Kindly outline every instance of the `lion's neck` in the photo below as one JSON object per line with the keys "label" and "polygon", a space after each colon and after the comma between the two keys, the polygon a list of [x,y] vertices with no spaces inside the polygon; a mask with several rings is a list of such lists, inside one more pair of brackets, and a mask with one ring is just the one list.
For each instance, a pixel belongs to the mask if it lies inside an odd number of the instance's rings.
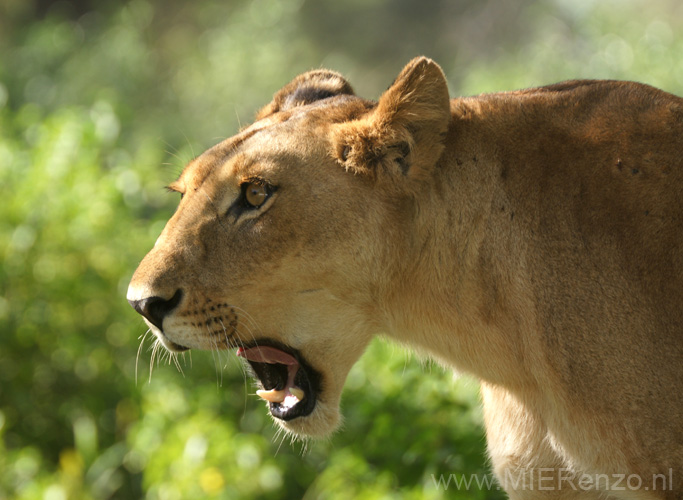
{"label": "lion's neck", "polygon": [[510,228],[510,213],[506,211],[499,184],[500,170],[495,158],[487,157],[485,152],[469,148],[462,141],[454,140],[434,178],[434,185],[419,199],[418,216],[410,230],[416,237],[411,237],[412,254],[395,275],[396,279],[386,289],[385,315],[387,332],[391,337],[427,353],[459,370],[469,372],[491,382],[528,385],[530,381],[523,356],[524,332],[533,327],[533,306],[524,291],[523,243]]}

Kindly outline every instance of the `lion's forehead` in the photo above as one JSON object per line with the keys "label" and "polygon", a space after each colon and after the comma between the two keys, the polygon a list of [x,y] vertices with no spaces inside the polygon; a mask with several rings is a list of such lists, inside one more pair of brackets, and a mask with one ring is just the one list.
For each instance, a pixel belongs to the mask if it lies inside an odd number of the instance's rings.
{"label": "lion's forehead", "polygon": [[327,129],[330,123],[310,113],[282,113],[275,121],[269,117],[254,124],[240,133],[221,142],[190,162],[185,168],[178,182],[182,183],[187,190],[196,189],[207,181],[220,181],[226,178],[242,179],[256,174],[252,171],[257,165],[261,172],[275,167],[289,164],[324,152],[327,145]]}

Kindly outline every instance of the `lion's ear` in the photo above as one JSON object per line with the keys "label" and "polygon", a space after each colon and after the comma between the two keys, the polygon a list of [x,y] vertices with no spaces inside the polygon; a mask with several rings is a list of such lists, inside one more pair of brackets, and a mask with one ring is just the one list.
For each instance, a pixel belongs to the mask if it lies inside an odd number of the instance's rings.
{"label": "lion's ear", "polygon": [[312,103],[319,100],[343,94],[355,95],[351,85],[338,73],[322,69],[307,72],[297,77],[277,92],[275,94],[272,101],[257,113],[256,119],[259,120],[277,112]]}
{"label": "lion's ear", "polygon": [[425,177],[443,153],[445,136],[450,122],[450,107],[447,83],[441,68],[433,61],[423,56],[412,60],[402,71],[394,82],[380,98],[376,108],[359,120],[341,125],[335,132],[339,159],[348,169],[357,171],[370,170],[382,167],[415,178]]}

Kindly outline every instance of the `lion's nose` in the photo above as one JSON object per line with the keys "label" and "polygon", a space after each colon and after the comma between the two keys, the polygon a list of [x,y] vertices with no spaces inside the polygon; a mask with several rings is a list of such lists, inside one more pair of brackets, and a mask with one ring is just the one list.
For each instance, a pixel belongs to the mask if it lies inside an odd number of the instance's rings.
{"label": "lion's nose", "polygon": [[154,296],[138,300],[128,300],[131,306],[140,314],[160,330],[163,330],[162,326],[164,318],[180,303],[183,293],[179,288],[169,300],[162,297]]}

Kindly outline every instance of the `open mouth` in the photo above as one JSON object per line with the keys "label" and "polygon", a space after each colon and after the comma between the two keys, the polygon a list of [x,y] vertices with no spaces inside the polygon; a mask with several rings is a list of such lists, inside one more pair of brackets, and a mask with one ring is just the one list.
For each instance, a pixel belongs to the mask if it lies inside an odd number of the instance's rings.
{"label": "open mouth", "polygon": [[309,366],[296,350],[268,341],[241,348],[237,350],[237,355],[247,360],[255,376],[260,382],[263,388],[257,391],[257,395],[269,402],[270,413],[275,417],[285,421],[310,414],[314,410],[320,389],[320,382],[321,378],[318,372]]}

